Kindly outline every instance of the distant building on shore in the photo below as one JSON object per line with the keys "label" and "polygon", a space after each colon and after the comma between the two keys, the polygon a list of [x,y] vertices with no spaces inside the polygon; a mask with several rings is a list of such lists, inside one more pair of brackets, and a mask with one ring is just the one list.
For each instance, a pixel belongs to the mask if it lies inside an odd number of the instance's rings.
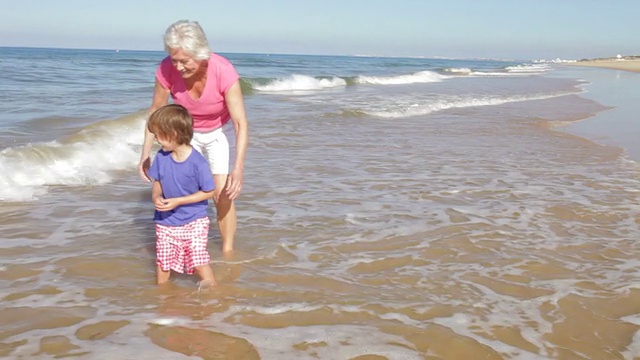
{"label": "distant building on shore", "polygon": [[586,58],[578,60],[579,61],[614,61],[635,60],[640,60],[640,55],[623,55],[619,54],[616,56],[609,57],[603,58]]}

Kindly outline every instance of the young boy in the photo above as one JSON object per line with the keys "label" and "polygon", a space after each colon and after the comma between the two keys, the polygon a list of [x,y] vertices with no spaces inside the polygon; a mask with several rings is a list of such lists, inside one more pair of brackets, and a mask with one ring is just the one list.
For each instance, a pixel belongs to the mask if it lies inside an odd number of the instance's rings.
{"label": "young boy", "polygon": [[193,120],[186,109],[179,105],[172,104],[161,107],[151,114],[147,124],[148,128],[162,147],[158,152],[147,174],[153,179],[152,200],[155,206],[157,269],[157,284],[165,284],[169,279],[171,270],[181,273],[193,274],[194,270],[202,280],[200,286],[212,286],[216,283],[212,269],[209,264],[210,258],[207,248],[209,225],[207,210],[208,200],[213,197],[215,187],[211,170],[208,161],[190,145],[193,134]]}

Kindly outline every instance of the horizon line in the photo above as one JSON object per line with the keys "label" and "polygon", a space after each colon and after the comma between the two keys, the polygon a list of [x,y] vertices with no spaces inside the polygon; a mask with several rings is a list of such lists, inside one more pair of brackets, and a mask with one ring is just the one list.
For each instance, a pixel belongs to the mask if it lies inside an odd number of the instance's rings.
{"label": "horizon line", "polygon": [[[386,58],[428,59],[441,60],[474,60],[497,61],[532,61],[536,59],[513,59],[478,57],[458,57],[431,55],[432,56],[420,55],[387,55],[365,54],[334,54],[300,53],[280,53],[276,52],[272,53],[262,52],[223,51],[211,51],[215,53],[226,54],[270,55],[282,55],[305,56],[334,56],[357,57]],[[126,49],[110,48],[82,47],[74,48],[76,47],[37,46],[26,46],[4,45],[0,45],[0,48],[12,48],[35,49],[68,50],[89,50],[98,51],[131,52],[164,52],[163,49],[156,50],[146,49]]]}

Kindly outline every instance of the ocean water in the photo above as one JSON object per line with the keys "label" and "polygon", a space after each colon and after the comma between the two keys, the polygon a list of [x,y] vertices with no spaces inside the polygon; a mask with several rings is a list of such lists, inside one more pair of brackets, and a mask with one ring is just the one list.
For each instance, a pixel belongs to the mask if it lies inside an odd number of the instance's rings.
{"label": "ocean water", "polygon": [[193,277],[175,276],[168,289],[155,286],[154,235],[149,185],[139,179],[136,169],[155,68],[165,54],[157,52],[0,48],[0,305],[0,356],[15,359],[72,357],[102,359],[640,359],[639,166],[632,150],[613,136],[602,142],[597,131],[566,130],[590,121],[615,127],[634,105],[632,99],[618,105],[609,87],[635,92],[638,81],[604,78],[609,73],[514,61],[244,54],[224,54],[240,72],[251,131],[243,192],[237,202],[239,221],[235,255],[223,258],[216,226],[210,230],[212,265],[220,286],[214,291],[200,292]]}

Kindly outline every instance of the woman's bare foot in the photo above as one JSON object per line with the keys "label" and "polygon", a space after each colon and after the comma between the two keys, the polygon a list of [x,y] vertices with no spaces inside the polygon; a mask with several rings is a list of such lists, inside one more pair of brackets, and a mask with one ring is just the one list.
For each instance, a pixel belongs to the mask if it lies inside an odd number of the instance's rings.
{"label": "woman's bare foot", "polygon": [[231,250],[227,251],[223,251],[222,254],[224,259],[228,261],[231,260],[233,260],[235,252],[233,251],[235,250]]}

